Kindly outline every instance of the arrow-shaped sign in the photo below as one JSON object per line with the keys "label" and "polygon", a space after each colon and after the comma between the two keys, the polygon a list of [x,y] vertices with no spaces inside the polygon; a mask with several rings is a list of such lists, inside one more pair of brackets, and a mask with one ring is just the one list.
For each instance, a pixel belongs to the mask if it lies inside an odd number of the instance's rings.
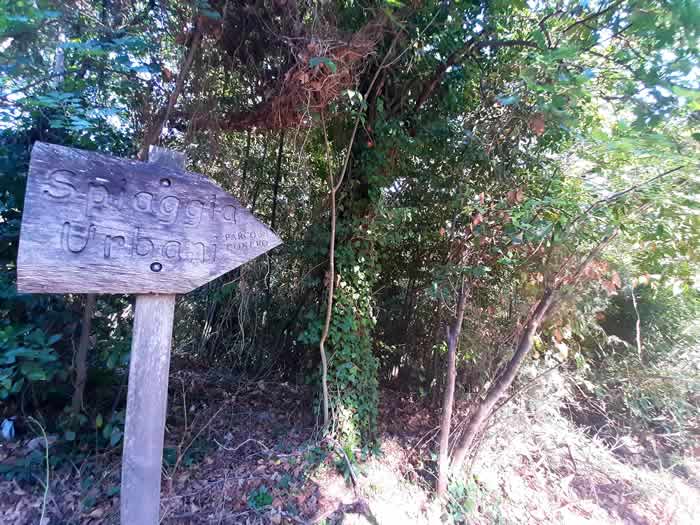
{"label": "arrow-shaped sign", "polygon": [[17,269],[19,292],[70,293],[136,293],[122,464],[121,523],[154,525],[159,522],[159,499],[170,352],[176,293],[187,292],[279,245],[282,241],[235,199],[210,180],[200,175],[183,171],[184,155],[152,146],[148,164],[85,151],[36,142],[32,151],[21,229]]}
{"label": "arrow-shaped sign", "polygon": [[134,294],[157,293],[171,294],[188,292],[200,286],[281,244],[281,240],[238,201],[205,176],[154,163],[145,163],[69,148],[37,142],[32,151],[19,244],[17,285],[20,292],[51,293],[123,293]]}

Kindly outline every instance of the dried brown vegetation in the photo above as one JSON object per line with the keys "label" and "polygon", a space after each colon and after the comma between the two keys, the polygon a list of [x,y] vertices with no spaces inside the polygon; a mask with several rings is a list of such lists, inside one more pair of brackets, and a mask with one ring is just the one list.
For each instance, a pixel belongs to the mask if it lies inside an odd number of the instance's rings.
{"label": "dried brown vegetation", "polygon": [[211,113],[200,110],[194,120],[194,127],[237,131],[253,129],[264,130],[278,130],[311,125],[311,113],[319,113],[339,98],[344,91],[358,86],[361,74],[386,30],[388,20],[382,15],[366,24],[361,30],[349,35],[340,33],[331,19],[316,12],[311,16],[294,2],[277,2],[267,9],[257,9],[246,4],[241,11],[234,12],[232,7],[222,8],[223,28],[214,32],[220,46],[231,59],[230,68],[245,68],[258,81],[247,87],[252,105],[246,109],[224,114],[218,118],[213,118]]}

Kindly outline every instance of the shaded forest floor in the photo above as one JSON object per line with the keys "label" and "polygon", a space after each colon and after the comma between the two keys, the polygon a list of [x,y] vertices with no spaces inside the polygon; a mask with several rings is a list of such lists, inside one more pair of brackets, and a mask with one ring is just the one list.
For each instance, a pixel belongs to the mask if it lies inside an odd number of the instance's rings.
{"label": "shaded forest floor", "polygon": [[[481,445],[480,454],[473,468],[474,480],[454,485],[446,509],[431,500],[431,452],[437,432],[436,411],[405,395],[383,390],[380,414],[381,452],[364,459],[358,453],[352,469],[358,484],[353,488],[346,459],[331,443],[317,444],[309,390],[287,384],[263,381],[242,383],[218,371],[182,370],[172,372],[162,491],[162,524],[303,523],[389,524],[458,522],[477,523],[693,523],[700,495],[697,478],[682,479],[667,472],[631,466],[575,427],[548,403],[525,403],[500,410]],[[43,524],[87,524],[118,523],[120,457],[115,451],[97,455],[87,450],[84,458],[67,455],[52,472]],[[0,461],[6,472],[17,474],[0,482],[0,523],[25,524],[40,522],[45,472],[39,467],[30,472],[19,469],[30,448],[36,448],[35,435],[23,435],[17,442],[0,444]],[[59,454],[59,444],[51,446],[50,454]]]}

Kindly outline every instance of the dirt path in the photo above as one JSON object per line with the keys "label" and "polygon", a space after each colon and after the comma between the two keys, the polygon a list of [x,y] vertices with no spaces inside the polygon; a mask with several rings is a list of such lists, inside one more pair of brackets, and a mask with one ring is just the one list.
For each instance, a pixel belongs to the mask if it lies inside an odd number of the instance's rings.
{"label": "dirt path", "polygon": [[[430,460],[437,428],[436,412],[414,399],[389,391],[383,392],[380,416],[382,438],[381,453],[363,460],[358,452],[354,467],[359,485],[350,484],[347,463],[329,444],[316,445],[309,390],[272,382],[236,383],[223,374],[179,371],[172,376],[162,495],[162,524],[307,523],[388,524],[460,522],[477,523],[690,523],[696,490],[670,475],[637,470],[616,460],[609,452],[574,429],[566,420],[511,411],[495,424],[509,428],[508,439],[497,425],[490,434],[497,437],[484,441],[472,480],[453,486],[446,510],[431,500],[432,467]],[[100,454],[88,449],[68,455],[57,443],[50,449],[53,466],[44,524],[118,524],[120,459],[115,451]],[[41,452],[28,453],[29,435],[16,442],[0,444],[0,460],[5,481],[0,481],[0,522],[7,524],[40,523],[44,472]]]}

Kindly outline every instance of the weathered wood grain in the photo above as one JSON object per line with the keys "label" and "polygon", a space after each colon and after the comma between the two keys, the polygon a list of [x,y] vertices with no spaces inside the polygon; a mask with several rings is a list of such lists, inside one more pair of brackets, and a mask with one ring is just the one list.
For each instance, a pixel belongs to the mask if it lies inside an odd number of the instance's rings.
{"label": "weathered wood grain", "polygon": [[175,295],[138,295],[136,300],[130,364],[122,461],[121,496],[121,524],[155,525],[159,522],[162,463],[171,343],[175,303]]}
{"label": "weathered wood grain", "polygon": [[161,162],[161,154],[157,148],[153,154],[158,163],[145,163],[38,142],[33,147],[24,208],[18,258],[18,290],[22,292],[49,293],[185,293],[281,244],[281,240],[235,199],[206,177],[176,168],[177,159]]}
{"label": "weathered wood grain", "polygon": [[[176,295],[138,295],[136,299],[131,351],[122,463],[120,514],[122,524],[132,524],[155,525],[159,523],[160,505],[161,473],[166,415],[171,344]],[[184,154],[151,146],[149,154],[150,163],[182,170],[186,161]]]}

